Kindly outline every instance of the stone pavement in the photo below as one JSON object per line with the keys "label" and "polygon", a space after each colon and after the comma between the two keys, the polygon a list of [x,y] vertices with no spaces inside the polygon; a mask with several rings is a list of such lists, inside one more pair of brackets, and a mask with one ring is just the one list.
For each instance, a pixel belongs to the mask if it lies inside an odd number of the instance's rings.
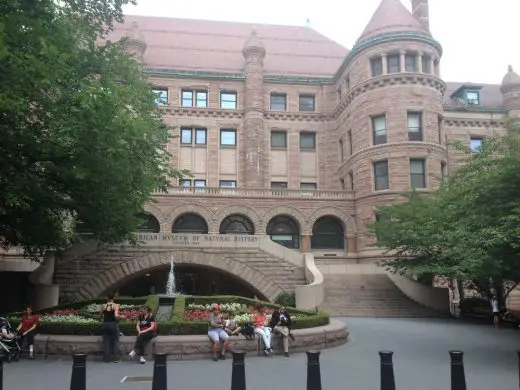
{"label": "stone pavement", "polygon": [[[379,350],[393,350],[397,390],[449,390],[450,384],[449,349],[459,349],[465,351],[465,365],[468,390],[512,390],[518,388],[518,371],[516,350],[520,350],[520,331],[507,329],[495,330],[491,326],[467,324],[453,320],[410,319],[344,318],[349,328],[351,340],[348,344],[322,352],[321,365],[323,386],[324,390],[379,390]],[[272,358],[253,357],[246,360],[247,390],[288,390],[306,389],[306,358],[303,353],[287,358],[278,355]],[[71,361],[23,361],[4,365],[4,390],[69,390]],[[169,362],[168,378],[170,390],[184,389],[197,390],[230,390],[231,358],[224,362],[201,361]],[[153,362],[142,365],[131,362],[116,364],[104,364],[100,362],[88,362],[87,390],[151,390],[151,382],[120,383],[124,376],[152,376]]]}

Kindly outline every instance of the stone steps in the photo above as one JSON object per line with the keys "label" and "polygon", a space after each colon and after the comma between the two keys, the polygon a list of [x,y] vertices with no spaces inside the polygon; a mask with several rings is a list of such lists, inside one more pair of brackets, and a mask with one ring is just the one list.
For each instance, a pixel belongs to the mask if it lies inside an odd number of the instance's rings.
{"label": "stone steps", "polygon": [[324,280],[325,288],[325,302],[320,306],[320,310],[325,310],[333,315],[344,316],[371,317],[395,317],[402,318],[411,317],[415,318],[419,317],[430,318],[443,317],[447,315],[425,307],[408,298],[401,291],[385,274],[343,274],[341,275],[326,275]]}

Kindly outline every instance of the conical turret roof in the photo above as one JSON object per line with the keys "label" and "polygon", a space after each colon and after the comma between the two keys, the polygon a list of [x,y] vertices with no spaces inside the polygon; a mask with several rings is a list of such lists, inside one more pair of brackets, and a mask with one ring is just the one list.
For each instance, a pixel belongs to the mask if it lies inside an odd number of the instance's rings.
{"label": "conical turret roof", "polygon": [[251,34],[245,43],[242,52],[244,56],[246,56],[250,53],[251,53],[255,52],[265,56],[266,52],[265,47],[263,43],[258,36],[256,28],[252,28]]}
{"label": "conical turret roof", "polygon": [[414,32],[429,33],[421,24],[405,7],[400,0],[382,0],[380,4],[357,42],[361,41],[374,36],[386,33],[397,32]]}
{"label": "conical turret roof", "polygon": [[502,81],[502,87],[504,87],[514,85],[520,85],[520,75],[514,71],[512,66],[510,65],[509,64],[508,71],[508,72],[504,77]]}

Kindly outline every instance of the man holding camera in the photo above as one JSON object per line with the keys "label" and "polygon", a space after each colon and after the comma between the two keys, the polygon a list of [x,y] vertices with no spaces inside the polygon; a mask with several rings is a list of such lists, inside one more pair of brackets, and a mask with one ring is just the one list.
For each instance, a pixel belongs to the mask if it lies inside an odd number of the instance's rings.
{"label": "man holding camera", "polygon": [[283,346],[284,350],[284,355],[289,358],[289,344],[288,340],[289,336],[294,342],[294,337],[291,333],[291,328],[292,322],[291,317],[288,311],[281,305],[277,310],[273,312],[269,326],[273,331],[273,333],[282,335]]}

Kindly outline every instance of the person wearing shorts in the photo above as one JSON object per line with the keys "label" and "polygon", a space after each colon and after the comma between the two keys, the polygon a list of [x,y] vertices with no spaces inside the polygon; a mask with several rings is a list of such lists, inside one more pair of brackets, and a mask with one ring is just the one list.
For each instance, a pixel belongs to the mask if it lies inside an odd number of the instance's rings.
{"label": "person wearing shorts", "polygon": [[[228,346],[229,341],[229,336],[224,328],[225,326],[220,310],[220,306],[214,306],[212,314],[209,316],[208,321],[209,325],[208,330],[208,335],[212,342],[213,346],[213,360],[218,362],[219,358],[219,351],[220,353],[220,359],[225,361],[225,356]],[[220,344],[223,346],[220,349]]]}

